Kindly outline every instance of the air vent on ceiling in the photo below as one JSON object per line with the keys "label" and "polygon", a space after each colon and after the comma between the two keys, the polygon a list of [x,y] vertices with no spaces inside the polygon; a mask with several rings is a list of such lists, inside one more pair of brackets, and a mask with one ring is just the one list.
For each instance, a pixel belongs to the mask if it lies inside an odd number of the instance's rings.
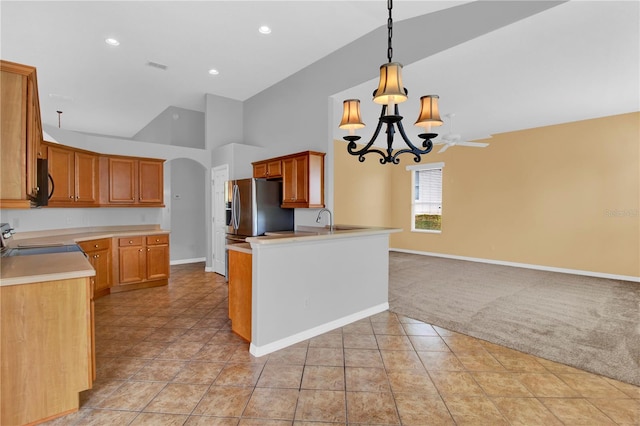
{"label": "air vent on ceiling", "polygon": [[163,70],[167,70],[168,66],[166,65],[151,61],[148,61],[146,65],[152,67]]}

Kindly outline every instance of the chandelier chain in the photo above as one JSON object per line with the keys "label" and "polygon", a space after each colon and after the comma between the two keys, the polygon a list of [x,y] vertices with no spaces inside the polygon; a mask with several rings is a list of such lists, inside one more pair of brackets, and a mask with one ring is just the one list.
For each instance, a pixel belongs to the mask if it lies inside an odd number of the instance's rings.
{"label": "chandelier chain", "polygon": [[393,5],[392,4],[392,0],[387,0],[387,6],[389,15],[387,24],[388,34],[388,48],[387,55],[389,64],[392,62],[393,53],[392,42],[393,29],[392,10]]}

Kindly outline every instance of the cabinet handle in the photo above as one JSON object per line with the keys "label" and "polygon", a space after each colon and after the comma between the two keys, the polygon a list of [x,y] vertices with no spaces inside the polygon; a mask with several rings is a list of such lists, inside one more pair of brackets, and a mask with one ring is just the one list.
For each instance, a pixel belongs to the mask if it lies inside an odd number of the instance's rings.
{"label": "cabinet handle", "polygon": [[97,244],[95,244],[94,247],[97,248],[100,246]]}
{"label": "cabinet handle", "polygon": [[94,255],[94,258],[99,258],[100,256],[101,255],[98,254]]}
{"label": "cabinet handle", "polygon": [[129,240],[129,244],[132,244],[134,242],[131,240]]}
{"label": "cabinet handle", "polygon": [[156,242],[159,242],[161,240],[157,239],[156,238]]}
{"label": "cabinet handle", "polygon": [[73,197],[74,198],[72,194],[71,196],[70,194],[69,199],[72,199],[73,201]]}
{"label": "cabinet handle", "polygon": [[147,249],[148,252],[150,252],[150,249]]}
{"label": "cabinet handle", "polygon": [[139,252],[143,252],[143,249],[139,249]]}

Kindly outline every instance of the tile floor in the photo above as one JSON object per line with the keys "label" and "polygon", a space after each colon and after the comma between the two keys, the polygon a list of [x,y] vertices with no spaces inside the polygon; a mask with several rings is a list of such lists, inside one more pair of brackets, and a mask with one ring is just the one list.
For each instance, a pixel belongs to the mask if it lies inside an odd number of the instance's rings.
{"label": "tile floor", "polygon": [[525,354],[391,313],[385,312],[260,358],[251,357],[245,342],[231,332],[227,314],[227,285],[219,275],[204,272],[203,264],[173,266],[170,286],[109,295],[96,301],[97,379],[92,390],[81,393],[81,411],[46,423],[57,425],[316,425],[616,425],[638,425],[640,421],[640,388]]}

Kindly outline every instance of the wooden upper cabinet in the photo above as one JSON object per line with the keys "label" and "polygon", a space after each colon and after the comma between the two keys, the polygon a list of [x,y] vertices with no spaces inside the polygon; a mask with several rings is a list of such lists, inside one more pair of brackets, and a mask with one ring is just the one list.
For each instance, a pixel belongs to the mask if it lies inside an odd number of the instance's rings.
{"label": "wooden upper cabinet", "polygon": [[324,153],[307,151],[282,158],[283,180],[283,201],[281,207],[286,208],[324,208]]}
{"label": "wooden upper cabinet", "polygon": [[38,96],[36,68],[0,60],[0,133],[0,208],[29,208],[32,200],[38,193],[36,170],[38,154],[43,137]]}
{"label": "wooden upper cabinet", "polygon": [[266,179],[281,178],[282,176],[282,167],[283,165],[281,160],[277,159],[275,160],[269,160],[252,163],[253,165],[253,177],[256,178],[268,178]]}
{"label": "wooden upper cabinet", "polygon": [[163,206],[163,160],[122,157],[112,157],[107,158],[108,197],[105,204],[112,205]]}
{"label": "wooden upper cabinet", "polygon": [[45,143],[48,161],[49,174],[53,183],[51,196],[48,205],[52,207],[60,206],[67,207],[88,207],[96,205],[98,198],[98,154],[83,151],[56,144]]}

